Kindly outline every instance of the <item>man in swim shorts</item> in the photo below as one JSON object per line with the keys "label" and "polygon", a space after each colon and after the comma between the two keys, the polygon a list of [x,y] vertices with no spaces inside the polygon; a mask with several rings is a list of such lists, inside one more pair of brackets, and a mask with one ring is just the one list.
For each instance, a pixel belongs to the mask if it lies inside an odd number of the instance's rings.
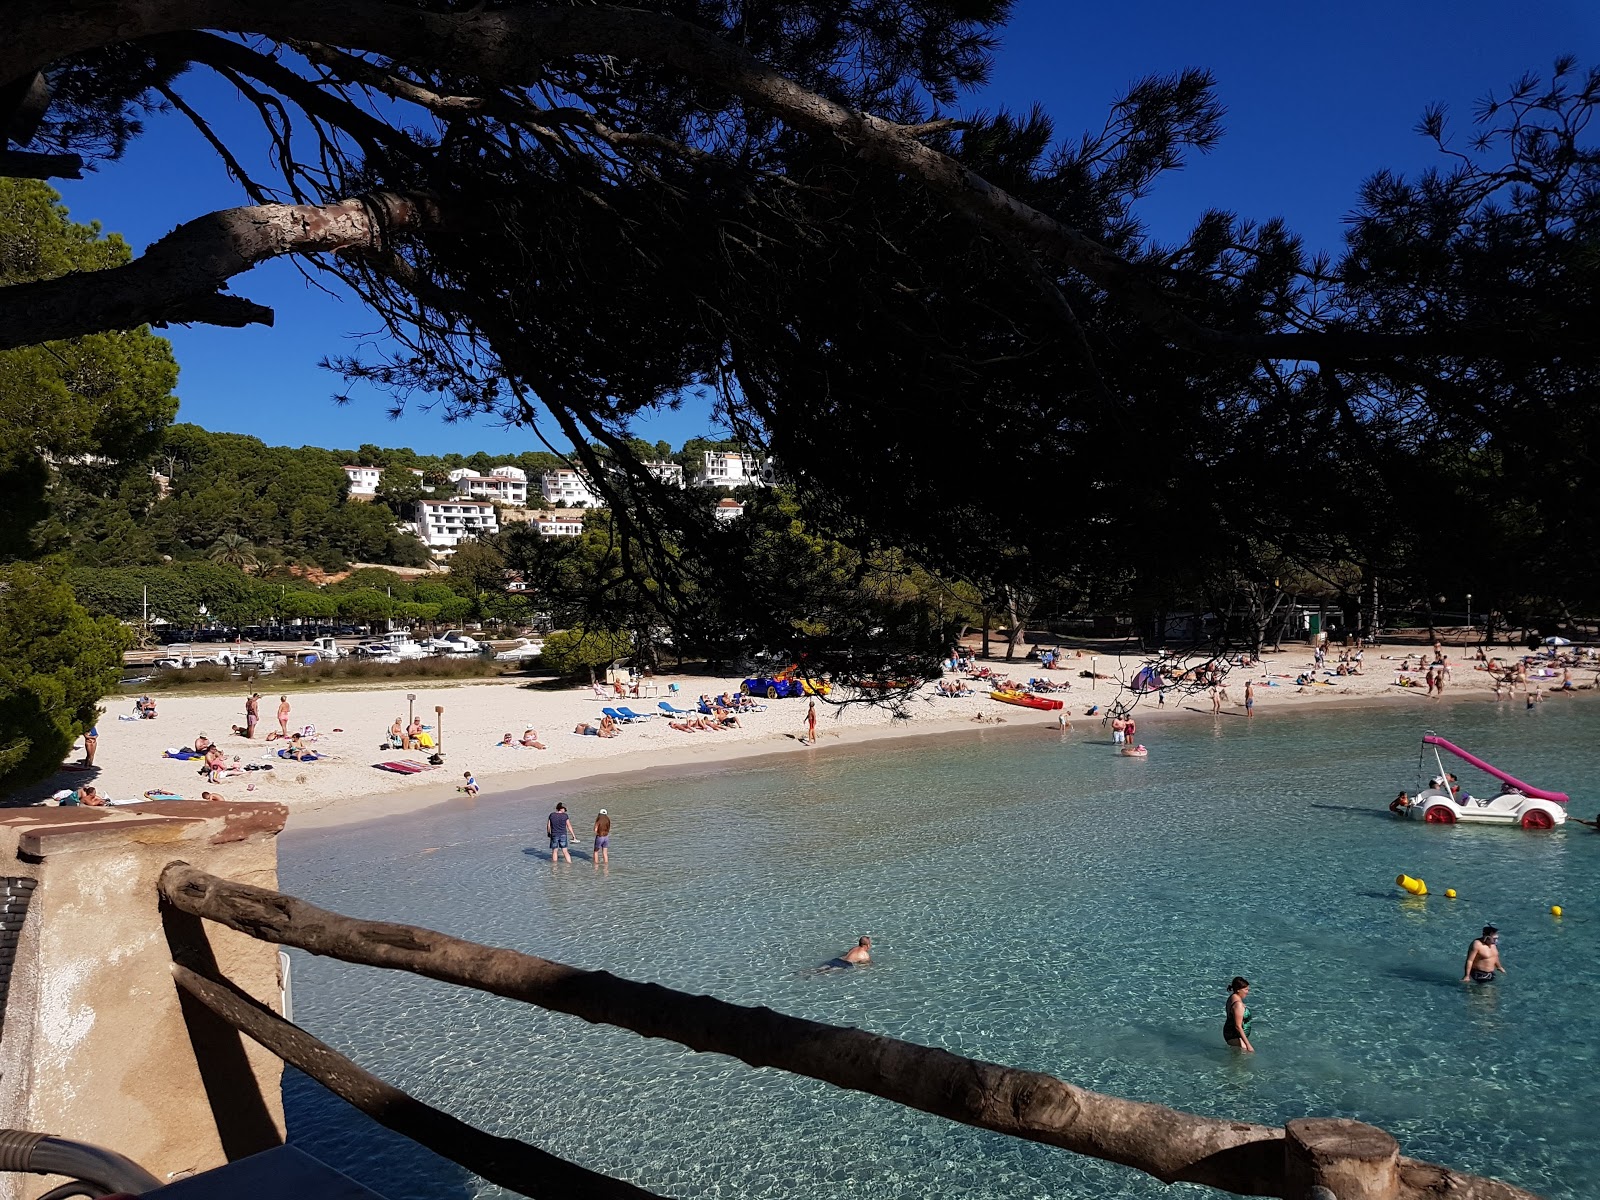
{"label": "man in swim shorts", "polygon": [[1494,979],[1496,972],[1504,974],[1506,970],[1500,960],[1498,948],[1498,929],[1492,925],[1486,925],[1480,936],[1471,943],[1464,968],[1463,982],[1487,983]]}
{"label": "man in swim shorts", "polygon": [[863,936],[858,939],[858,944],[839,956],[841,961],[852,965],[870,963],[871,959],[869,949],[872,939],[868,936]]}
{"label": "man in swim shorts", "polygon": [[611,821],[606,809],[602,808],[597,815],[594,826],[593,847],[593,859],[597,868],[602,862],[609,864],[609,835],[611,828]]}
{"label": "man in swim shorts", "polygon": [[571,831],[571,820],[564,803],[558,803],[555,810],[547,818],[547,835],[549,836],[552,862],[557,861],[558,857],[563,857],[570,863],[569,839]]}

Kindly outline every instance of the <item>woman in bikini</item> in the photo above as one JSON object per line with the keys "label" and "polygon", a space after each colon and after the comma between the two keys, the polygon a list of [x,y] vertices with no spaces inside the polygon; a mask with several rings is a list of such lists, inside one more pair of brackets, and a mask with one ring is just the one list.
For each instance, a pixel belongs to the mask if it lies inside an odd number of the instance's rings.
{"label": "woman in bikini", "polygon": [[1241,977],[1234,977],[1229,986],[1229,993],[1226,1003],[1226,1015],[1223,1033],[1226,1043],[1236,1049],[1246,1052],[1255,1052],[1248,1035],[1252,1017],[1246,1002],[1250,988],[1249,981]]}

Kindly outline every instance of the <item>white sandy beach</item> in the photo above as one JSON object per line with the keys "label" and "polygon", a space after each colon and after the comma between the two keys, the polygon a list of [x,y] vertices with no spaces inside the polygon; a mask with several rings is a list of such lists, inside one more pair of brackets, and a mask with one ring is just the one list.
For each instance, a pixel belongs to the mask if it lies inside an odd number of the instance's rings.
{"label": "white sandy beach", "polygon": [[[298,763],[277,758],[278,743],[259,740],[275,723],[278,697],[262,679],[261,722],[255,742],[229,732],[243,721],[245,690],[234,696],[158,693],[159,717],[152,721],[118,719],[132,713],[132,698],[111,700],[101,721],[95,773],[62,771],[28,798],[93,780],[101,792],[121,802],[158,788],[195,800],[206,789],[230,799],[268,799],[289,805],[294,830],[363,820],[450,800],[469,769],[486,794],[606,774],[705,764],[771,753],[811,753],[861,741],[989,728],[992,722],[1059,733],[1055,714],[1000,703],[976,682],[972,698],[937,697],[931,684],[896,713],[883,705],[820,703],[816,751],[800,742],[807,705],[803,699],[764,701],[766,710],[741,716],[741,728],[717,732],[677,732],[662,717],[624,726],[612,740],[574,734],[577,722],[598,720],[601,703],[588,688],[529,690],[516,681],[438,686],[416,684],[290,692],[291,728],[315,724],[320,762]],[[1245,720],[1242,703],[1245,680],[1255,680],[1257,721],[1291,709],[1359,703],[1423,706],[1438,703],[1417,690],[1394,687],[1395,670],[1406,648],[1368,652],[1365,674],[1332,679],[1329,686],[1298,689],[1293,678],[1311,663],[1308,647],[1268,655],[1257,670],[1234,669],[1228,681],[1230,719]],[[1089,704],[1107,704],[1120,695],[1115,682],[1078,677],[1091,661],[1087,654],[1050,673],[1033,663],[991,664],[997,672],[1072,682],[1072,691],[1060,694],[1076,737],[1106,737],[1100,716],[1084,717]],[[407,691],[416,691],[415,711],[429,726],[437,723],[434,707],[442,704],[445,766],[412,776],[376,769],[380,761],[425,759],[425,753],[378,749],[390,721],[408,713]],[[244,764],[272,765],[223,784],[209,785],[198,774],[199,763],[163,758],[164,749],[188,745],[204,732]],[[620,701],[638,712],[657,712],[660,697],[686,708],[702,693],[736,692],[739,679],[661,676],[656,698]],[[1143,696],[1135,713],[1145,743],[1150,722],[1211,712],[1209,696],[1169,694],[1164,707]],[[1488,674],[1457,663],[1446,699],[1492,700]],[[1129,679],[1144,659],[1102,657],[1096,659],[1099,672]],[[517,738],[534,728],[547,749],[496,747],[505,732]]]}

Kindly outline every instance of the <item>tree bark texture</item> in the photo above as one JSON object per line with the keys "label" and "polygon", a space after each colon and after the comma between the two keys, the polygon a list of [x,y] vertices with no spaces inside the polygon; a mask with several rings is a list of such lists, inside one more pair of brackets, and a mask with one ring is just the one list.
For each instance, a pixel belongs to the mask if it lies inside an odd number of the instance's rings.
{"label": "tree bark texture", "polygon": [[[334,45],[509,84],[531,82],[542,64],[552,59],[588,55],[650,62],[681,71],[803,131],[837,140],[880,168],[916,181],[977,221],[1107,288],[1131,313],[1175,343],[1235,354],[1328,361],[1388,357],[1420,349],[1413,335],[1356,332],[1243,334],[1210,328],[1178,310],[1144,271],[1078,230],[1026,204],[950,157],[918,140],[912,129],[845,106],[805,88],[712,31],[669,16],[602,5],[440,12],[371,0],[273,0],[66,0],[58,4],[33,3],[26,14],[13,13],[0,48],[0,81],[23,78],[64,56],[109,44],[187,30],[213,30]],[[1527,331],[1477,329],[1455,338],[1426,337],[1433,352],[1500,353],[1537,358],[1541,349]]]}
{"label": "tree bark texture", "polygon": [[206,1008],[382,1125],[463,1166],[487,1180],[538,1200],[657,1200],[656,1194],[576,1165],[523,1142],[487,1133],[423,1102],[375,1076],[230,984],[175,963],[172,969],[176,985]]}
{"label": "tree bark texture", "polygon": [[231,278],[273,257],[382,246],[392,234],[442,227],[442,218],[432,198],[414,194],[376,193],[324,205],[269,204],[218,211],[184,224],[150,246],[143,256],[123,266],[0,288],[0,350],[103,330],[190,321],[229,325],[272,322],[271,310],[219,291]]}
{"label": "tree bark texture", "polygon": [[[1134,1167],[1166,1182],[1190,1181],[1248,1195],[1285,1196],[1283,1130],[1209,1118],[1091,1092],[1042,1073],[1013,1069],[854,1029],[842,1028],[563,965],[514,951],[487,947],[415,926],[359,920],[320,909],[298,898],[216,877],[175,861],[160,876],[161,895],[174,907],[268,941],[351,962],[403,970],[678,1043],[695,1051],[727,1054],[755,1067],[771,1067],[886,1099],[945,1118]],[[1427,1164],[1415,1164],[1423,1181],[1444,1182],[1454,1200],[1534,1200],[1528,1192],[1494,1181],[1473,1179]],[[1401,1200],[1441,1193],[1405,1190]]]}

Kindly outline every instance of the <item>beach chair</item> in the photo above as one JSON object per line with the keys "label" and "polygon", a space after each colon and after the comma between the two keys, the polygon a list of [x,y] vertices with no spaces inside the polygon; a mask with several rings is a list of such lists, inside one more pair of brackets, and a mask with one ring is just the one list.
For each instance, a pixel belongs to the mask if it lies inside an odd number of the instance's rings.
{"label": "beach chair", "polygon": [[670,716],[688,716],[695,715],[694,710],[677,708],[668,702],[664,700],[658,703],[658,707],[666,714]]}
{"label": "beach chair", "polygon": [[618,723],[631,723],[637,718],[631,718],[614,708],[610,707],[602,707],[601,711],[603,715],[611,718]]}
{"label": "beach chair", "polygon": [[618,711],[623,717],[631,721],[645,721],[656,715],[647,713],[642,714],[634,712],[630,707],[624,706],[619,706]]}

